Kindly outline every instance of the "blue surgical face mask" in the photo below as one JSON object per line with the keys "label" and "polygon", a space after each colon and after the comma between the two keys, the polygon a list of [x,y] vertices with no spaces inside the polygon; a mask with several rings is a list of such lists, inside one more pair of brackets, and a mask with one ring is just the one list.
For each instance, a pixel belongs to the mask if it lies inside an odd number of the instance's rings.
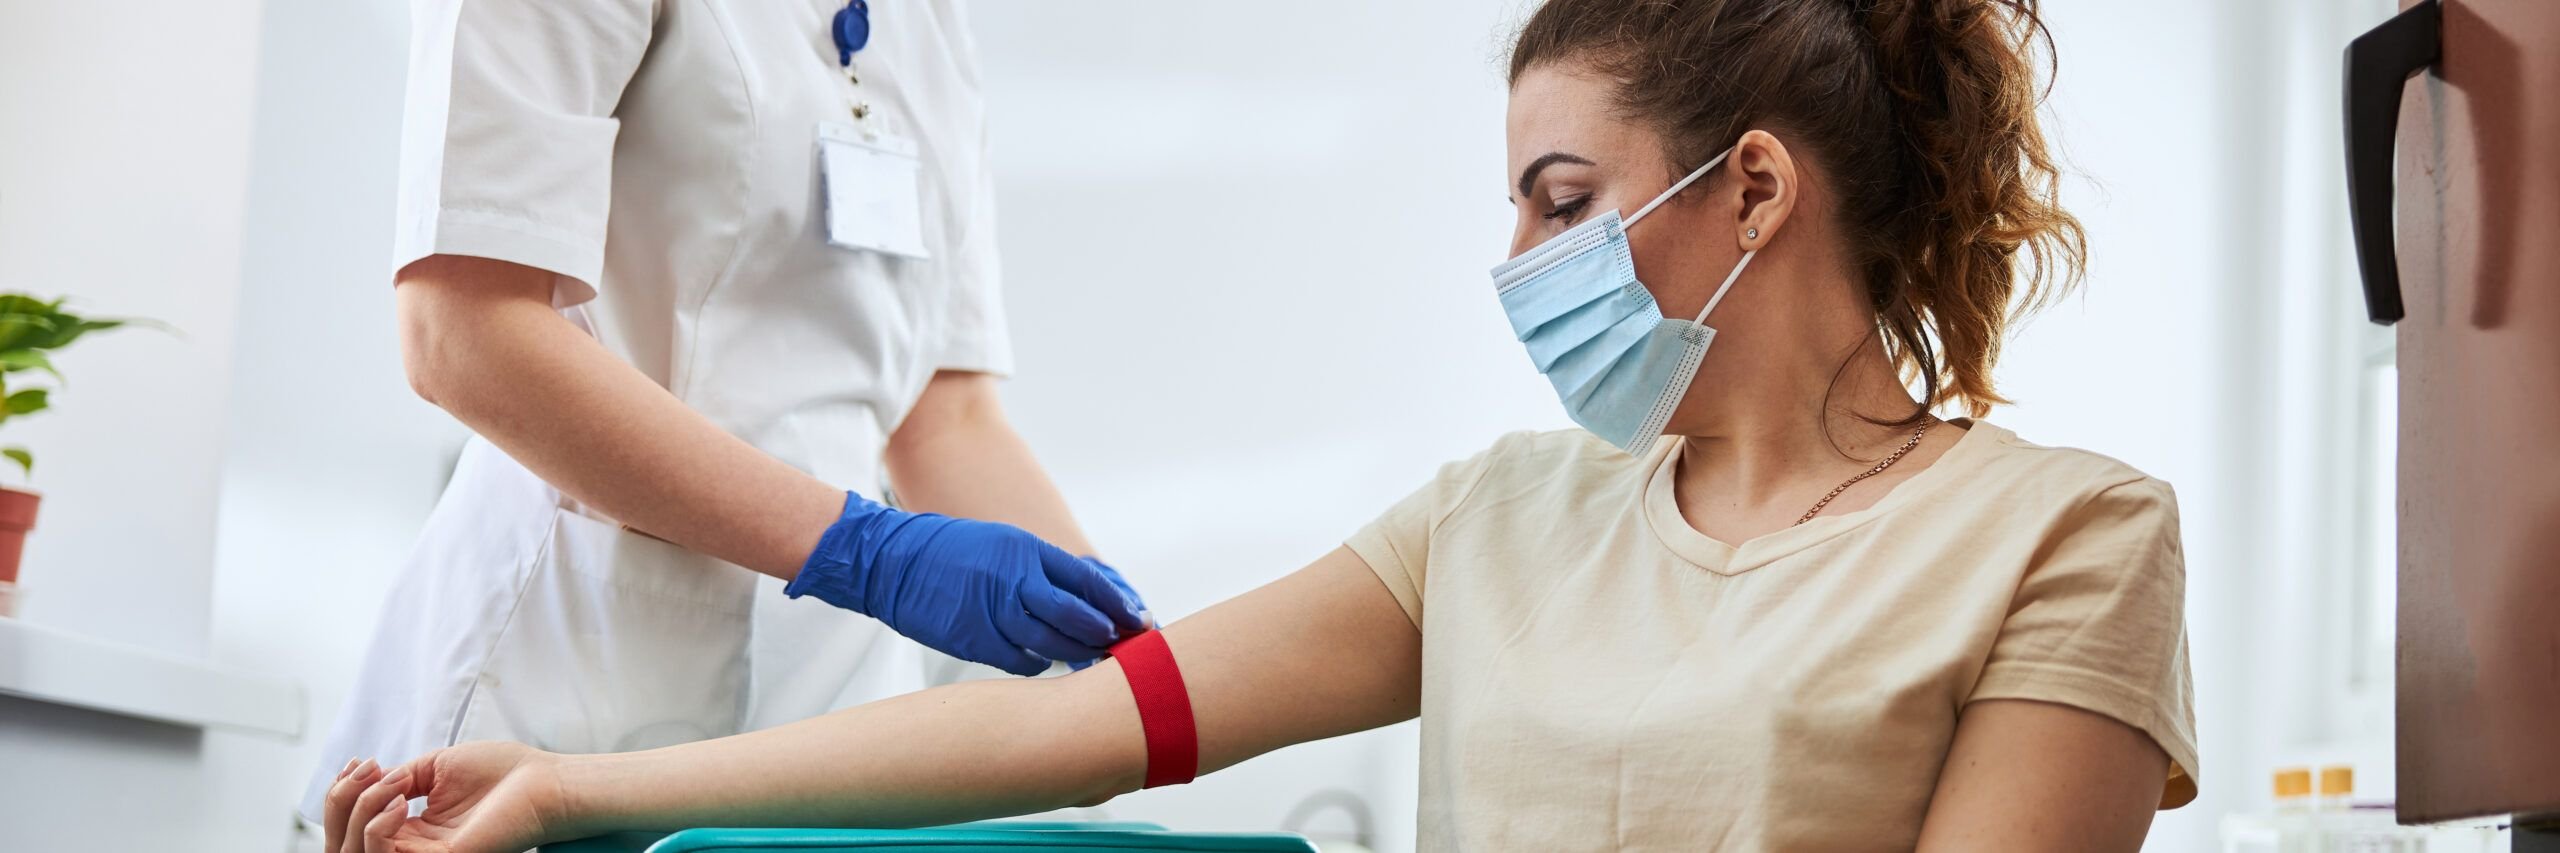
{"label": "blue surgical face mask", "polygon": [[1714,168],[1731,152],[1729,148],[1678,182],[1622,222],[1615,209],[1580,224],[1493,269],[1492,274],[1502,306],[1537,369],[1547,377],[1576,423],[1629,453],[1641,455],[1651,447],[1688,388],[1716,330],[1702,324],[1757,252],[1747,251],[1693,321],[1664,317],[1649,291],[1638,281],[1626,233],[1634,224]]}

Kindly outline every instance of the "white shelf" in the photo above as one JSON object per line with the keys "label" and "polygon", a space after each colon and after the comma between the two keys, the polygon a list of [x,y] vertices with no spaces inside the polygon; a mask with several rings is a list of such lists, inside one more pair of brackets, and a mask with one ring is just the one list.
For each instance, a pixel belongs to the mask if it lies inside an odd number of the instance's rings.
{"label": "white shelf", "polygon": [[298,738],[304,725],[304,698],[297,682],[234,670],[142,648],[89,638],[11,618],[0,618],[0,694],[191,727],[216,727]]}

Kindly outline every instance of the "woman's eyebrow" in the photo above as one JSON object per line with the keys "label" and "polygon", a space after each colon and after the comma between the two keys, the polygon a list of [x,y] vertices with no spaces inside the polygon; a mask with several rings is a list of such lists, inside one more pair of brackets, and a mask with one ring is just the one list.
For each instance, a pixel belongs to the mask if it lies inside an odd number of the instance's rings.
{"label": "woman's eyebrow", "polygon": [[1562,163],[1585,165],[1594,165],[1592,161],[1576,155],[1562,152],[1549,152],[1533,160],[1523,171],[1519,179],[1518,188],[1521,197],[1525,197],[1531,194],[1536,178],[1544,169],[1553,164]]}

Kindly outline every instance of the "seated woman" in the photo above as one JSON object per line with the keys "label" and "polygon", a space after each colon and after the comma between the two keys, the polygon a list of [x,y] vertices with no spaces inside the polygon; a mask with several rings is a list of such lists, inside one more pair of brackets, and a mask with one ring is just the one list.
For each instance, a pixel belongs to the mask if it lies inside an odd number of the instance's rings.
{"label": "seated woman", "polygon": [[[1423,717],[1420,835],[1423,849],[2135,850],[2157,810],[2191,800],[2196,759],[2182,614],[2183,566],[2172,490],[2122,463],[2089,452],[2037,446],[1983,420],[1932,418],[1940,406],[1978,416],[1998,402],[1990,370],[2012,319],[2077,281],[2083,246],[2035,119],[2037,19],[2034,0],[1551,0],[1523,27],[1510,61],[1509,172],[1519,223],[1495,289],[1515,328],[1584,431],[1512,435],[1440,475],[1311,566],[1164,630],[1188,686],[1203,771],[1282,747]],[[326,830],[335,850],[507,851],[616,829],[941,824],[1099,802],[1140,787],[1148,757],[1138,711],[1118,663],[1060,678],[962,683],[753,733],[638,753],[558,756],[511,743],[463,743],[390,770],[359,764],[331,790]]]}

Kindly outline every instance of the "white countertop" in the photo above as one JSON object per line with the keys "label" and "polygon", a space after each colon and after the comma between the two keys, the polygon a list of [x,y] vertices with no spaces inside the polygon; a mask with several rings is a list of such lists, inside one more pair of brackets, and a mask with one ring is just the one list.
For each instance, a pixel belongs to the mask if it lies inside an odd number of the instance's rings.
{"label": "white countertop", "polygon": [[11,618],[0,618],[0,694],[185,726],[225,728],[298,738],[304,725],[304,701],[301,687],[291,680],[245,672],[138,647],[88,637]]}

